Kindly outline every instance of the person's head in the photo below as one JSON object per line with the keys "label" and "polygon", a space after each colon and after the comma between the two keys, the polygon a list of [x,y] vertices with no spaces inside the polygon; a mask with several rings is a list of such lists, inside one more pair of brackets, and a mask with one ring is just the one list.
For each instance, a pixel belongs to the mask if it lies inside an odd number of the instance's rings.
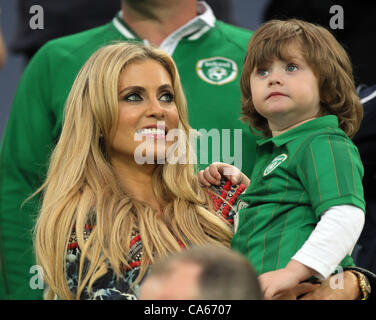
{"label": "person's head", "polygon": [[[156,18],[155,13],[150,15],[150,12],[157,12],[163,16],[170,19],[170,22],[178,17],[177,15],[173,16],[168,14],[171,9],[172,8],[179,8],[179,12],[184,13],[189,16],[192,14],[195,15],[197,12],[190,10],[197,7],[197,0],[187,0],[183,1],[179,0],[126,0],[121,0],[121,4],[123,12],[123,16],[128,13],[129,8],[137,11],[141,15],[146,15],[150,18]],[[180,8],[184,10],[185,11],[181,11]],[[174,9],[175,14],[176,10]],[[131,19],[134,20],[135,18]]]}
{"label": "person's head", "polygon": [[140,299],[145,300],[258,300],[262,299],[262,295],[257,277],[251,265],[244,257],[228,248],[213,246],[203,246],[188,249],[182,252],[163,259],[155,263],[152,267],[147,277],[141,286],[140,293]]}
{"label": "person's head", "polygon": [[340,128],[344,130],[349,137],[353,137],[359,127],[362,118],[363,110],[358,97],[356,93],[350,60],[346,52],[331,33],[323,27],[296,19],[284,20],[271,20],[263,24],[251,37],[244,63],[241,79],[242,103],[242,119],[250,124],[251,128],[258,130],[265,136],[271,136],[271,129],[269,124],[273,124],[273,120],[285,118],[287,126],[298,122],[325,115],[332,114],[338,116]]}
{"label": "person's head", "polygon": [[[76,131],[80,137],[79,141],[84,141],[91,144],[82,147],[91,147],[98,157],[102,156],[109,158],[119,153],[129,156],[130,161],[134,160],[134,153],[136,148],[143,141],[136,141],[135,136],[148,135],[141,129],[161,123],[162,132],[157,132],[158,138],[165,138],[165,128],[173,129],[178,127],[187,133],[190,128],[187,119],[186,101],[182,89],[176,67],[172,59],[163,51],[150,47],[127,43],[118,43],[101,48],[95,52],[78,74],[67,101],[65,113],[65,121],[62,135],[67,131],[71,132]],[[172,141],[166,141],[166,147],[172,144]],[[77,141],[70,139],[71,144]],[[155,144],[158,139],[152,139]],[[156,152],[156,148],[151,148]]]}
{"label": "person's head", "polygon": [[[184,244],[221,243],[228,245],[231,239],[232,233],[226,222],[213,214],[209,195],[200,186],[193,167],[189,162],[189,139],[178,139],[176,145],[183,145],[182,149],[188,152],[178,152],[179,157],[187,157],[185,161],[179,161],[175,164],[165,163],[153,165],[152,188],[158,202],[165,204],[162,214],[158,214],[147,204],[127,194],[120,183],[119,174],[112,163],[117,158],[122,157],[123,161],[132,162],[135,149],[143,142],[134,140],[134,134],[144,136],[151,132],[144,128],[163,120],[169,129],[176,127],[187,136],[190,128],[187,119],[186,102],[176,67],[171,57],[161,50],[129,42],[122,42],[102,47],[90,57],[76,77],[66,103],[63,127],[59,140],[52,154],[46,180],[38,191],[44,190],[42,206],[36,227],[35,249],[38,263],[44,268],[45,279],[51,289],[62,298],[72,297],[65,280],[65,262],[67,244],[71,233],[74,228],[82,254],[89,262],[86,269],[81,265],[77,298],[86,284],[91,288],[94,281],[102,275],[108,260],[117,275],[130,262],[129,247],[132,231],[139,230],[143,243],[143,261],[138,282],[142,277],[147,267],[156,258],[181,250],[176,239],[180,239]],[[163,125],[160,131],[152,132],[151,147],[157,143],[155,138],[166,139]],[[84,226],[87,223],[96,225],[88,240],[84,240]],[[135,170],[148,164],[134,164]]]}

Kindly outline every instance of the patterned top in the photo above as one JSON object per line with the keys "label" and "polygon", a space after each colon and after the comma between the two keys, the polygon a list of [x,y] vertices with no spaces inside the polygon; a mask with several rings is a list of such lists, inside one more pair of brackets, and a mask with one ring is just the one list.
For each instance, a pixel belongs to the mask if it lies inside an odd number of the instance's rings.
{"label": "patterned top", "polygon": [[[131,259],[129,263],[130,267],[125,269],[117,281],[116,274],[108,263],[108,272],[94,283],[91,291],[89,292],[87,286],[82,293],[80,299],[101,300],[137,300],[139,293],[139,288],[142,281],[135,285],[132,285],[139,274],[142,256],[142,241],[138,231],[133,231],[130,243],[130,255]],[[224,218],[232,224],[237,211],[234,205],[238,197],[245,189],[245,185],[231,185],[230,181],[222,179],[220,186],[212,186],[210,190],[214,191],[211,195],[216,213]],[[68,286],[74,295],[77,293],[79,266],[81,252],[77,242],[76,233],[73,231],[68,244],[66,262],[66,276]],[[93,227],[86,224],[84,234],[84,239],[88,238]],[[179,243],[181,247],[185,246],[181,243]]]}

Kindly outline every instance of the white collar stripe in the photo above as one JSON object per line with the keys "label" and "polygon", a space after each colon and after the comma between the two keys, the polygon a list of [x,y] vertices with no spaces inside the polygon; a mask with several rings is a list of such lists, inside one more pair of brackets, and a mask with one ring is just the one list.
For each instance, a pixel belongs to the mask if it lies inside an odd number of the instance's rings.
{"label": "white collar stripe", "polygon": [[187,38],[190,40],[197,40],[199,38],[205,33],[210,30],[210,27],[208,26],[204,26],[202,29],[189,37]]}
{"label": "white collar stripe", "polygon": [[136,38],[122,23],[118,21],[118,15],[113,18],[113,23],[116,29],[123,35],[128,39],[134,39]]}
{"label": "white collar stripe", "polygon": [[[214,27],[216,19],[210,6],[203,1],[199,1],[198,4],[198,16],[188,22],[165,38],[161,44],[159,48],[164,50],[171,55],[172,55],[176,47],[182,38],[188,35],[191,35],[186,39],[191,40],[197,40],[204,34]],[[121,12],[113,18],[113,23],[116,29],[124,36],[129,39],[135,39],[136,37],[133,33],[128,30],[124,24],[120,22],[122,18]],[[145,39],[143,43],[147,43]]]}

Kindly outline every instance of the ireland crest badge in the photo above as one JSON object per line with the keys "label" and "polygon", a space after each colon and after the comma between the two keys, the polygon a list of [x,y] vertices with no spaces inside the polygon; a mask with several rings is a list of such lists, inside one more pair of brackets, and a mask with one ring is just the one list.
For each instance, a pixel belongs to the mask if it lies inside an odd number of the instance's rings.
{"label": "ireland crest badge", "polygon": [[196,66],[197,73],[201,79],[211,84],[218,85],[222,85],[228,83],[232,81],[236,78],[238,72],[238,68],[236,63],[232,60],[227,58],[221,57],[211,57],[213,58],[203,59],[199,60]]}

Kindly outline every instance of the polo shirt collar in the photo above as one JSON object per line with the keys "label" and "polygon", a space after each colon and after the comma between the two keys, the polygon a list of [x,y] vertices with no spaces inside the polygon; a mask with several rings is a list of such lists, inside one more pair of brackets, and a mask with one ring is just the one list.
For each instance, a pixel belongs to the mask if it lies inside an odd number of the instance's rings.
{"label": "polo shirt collar", "polygon": [[256,143],[261,146],[267,143],[271,142],[278,147],[287,143],[301,136],[306,136],[312,132],[316,132],[324,127],[327,128],[327,127],[338,128],[338,120],[337,116],[333,115],[329,115],[325,116],[319,117],[304,123],[278,136],[259,139]]}
{"label": "polo shirt collar", "polygon": [[[198,10],[198,15],[194,18],[169,35],[161,44],[159,48],[163,50],[172,55],[176,47],[181,39],[185,37],[189,40],[195,40],[200,38],[204,34],[214,27],[216,19],[212,10],[208,4],[204,1],[200,1],[197,6]],[[122,11],[120,10],[114,18],[112,22],[114,26],[124,37],[128,39],[141,40],[139,36],[126,24],[122,18]],[[151,44],[146,40],[142,40],[145,45]]]}

